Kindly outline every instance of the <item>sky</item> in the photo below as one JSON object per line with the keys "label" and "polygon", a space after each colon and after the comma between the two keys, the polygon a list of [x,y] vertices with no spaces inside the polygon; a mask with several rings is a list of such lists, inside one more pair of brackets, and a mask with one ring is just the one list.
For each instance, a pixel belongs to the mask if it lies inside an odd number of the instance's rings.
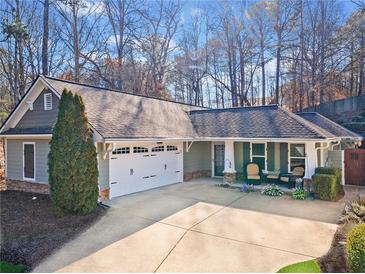
{"label": "sky", "polygon": [[[192,12],[201,5],[204,4],[215,1],[218,1],[216,0],[184,0],[182,1],[183,5],[183,17],[188,18]],[[356,8],[356,4],[355,4],[350,0],[338,0],[339,5],[342,6],[344,14],[346,14],[346,16],[350,15]],[[231,0],[229,1],[233,3],[235,2],[237,3],[243,1],[241,0]],[[249,3],[253,3],[256,1],[252,0],[245,0]],[[312,0],[315,1],[317,0]]]}

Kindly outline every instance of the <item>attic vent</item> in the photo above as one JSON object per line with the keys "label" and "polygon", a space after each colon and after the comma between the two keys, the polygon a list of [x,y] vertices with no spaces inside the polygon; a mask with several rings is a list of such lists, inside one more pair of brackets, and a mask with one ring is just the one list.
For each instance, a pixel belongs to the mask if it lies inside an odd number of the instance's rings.
{"label": "attic vent", "polygon": [[44,96],[44,110],[52,110],[52,94],[50,93],[45,93]]}

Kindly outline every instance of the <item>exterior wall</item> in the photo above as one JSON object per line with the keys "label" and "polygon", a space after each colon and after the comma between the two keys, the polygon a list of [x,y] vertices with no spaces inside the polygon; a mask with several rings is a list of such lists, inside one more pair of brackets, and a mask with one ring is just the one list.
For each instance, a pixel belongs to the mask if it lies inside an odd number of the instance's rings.
{"label": "exterior wall", "polygon": [[98,143],[97,148],[98,166],[99,176],[98,181],[100,190],[110,189],[109,188],[109,154],[106,155],[105,159],[103,159],[103,148],[102,143]]}
{"label": "exterior wall", "polygon": [[342,160],[343,162],[342,155],[342,151],[340,150],[329,150],[328,153],[327,166],[330,167],[335,167],[342,168]]}
{"label": "exterior wall", "polygon": [[193,178],[202,177],[207,177],[211,176],[212,157],[211,153],[211,142],[194,142],[187,153],[186,150],[187,145],[185,142],[183,149],[184,153],[183,156],[183,160],[184,180],[189,180]]}
{"label": "exterior wall", "polygon": [[328,156],[326,164],[326,166],[330,167],[334,167],[341,168],[342,174],[342,178],[341,182],[343,186],[345,183],[345,168],[344,155],[344,151],[342,150],[328,150]]}
{"label": "exterior wall", "polygon": [[[57,119],[58,111],[59,100],[57,96],[53,92],[46,90],[44,90],[33,103],[33,110],[29,109],[21,119],[15,128],[45,128],[52,127],[55,123]],[[44,110],[44,93],[52,93],[52,110]]]}
{"label": "exterior wall", "polygon": [[6,143],[7,143],[7,150],[6,148],[7,156],[7,161],[6,165],[7,171],[7,179],[16,180],[23,180],[23,142],[35,142],[35,158],[36,156],[35,165],[35,181],[38,183],[48,183],[48,167],[47,160],[48,162],[49,144],[49,140],[24,139],[20,140],[12,139],[8,139]]}

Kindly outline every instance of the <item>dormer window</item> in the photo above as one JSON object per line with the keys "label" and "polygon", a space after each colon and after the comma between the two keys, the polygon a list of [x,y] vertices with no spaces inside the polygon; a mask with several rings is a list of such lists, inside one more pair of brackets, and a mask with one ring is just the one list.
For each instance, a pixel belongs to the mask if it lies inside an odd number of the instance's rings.
{"label": "dormer window", "polygon": [[52,110],[52,94],[50,93],[45,93],[44,96],[44,110]]}

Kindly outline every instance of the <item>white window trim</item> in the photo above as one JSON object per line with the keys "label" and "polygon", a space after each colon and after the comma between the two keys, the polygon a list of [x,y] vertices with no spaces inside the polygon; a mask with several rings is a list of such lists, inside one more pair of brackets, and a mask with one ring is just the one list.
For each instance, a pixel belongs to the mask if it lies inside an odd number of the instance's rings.
{"label": "white window trim", "polygon": [[[26,181],[30,181],[34,182],[36,177],[36,147],[35,142],[23,142],[22,146],[22,150],[23,168],[22,167],[23,174],[23,180]],[[24,150],[24,146],[28,144],[29,146],[29,144],[33,145],[34,151],[34,178],[29,178],[25,177],[25,167]]]}
{"label": "white window trim", "polygon": [[[264,142],[258,141],[256,142],[250,142],[250,162],[253,162],[253,157],[262,157],[266,160],[264,161],[265,163],[265,169],[267,172],[267,142]],[[253,144],[264,144],[264,150],[265,154],[263,155],[253,155],[252,143]]]}
{"label": "white window trim", "polygon": [[[44,110],[51,110],[53,109],[52,94],[51,92],[47,93],[44,93]],[[49,99],[50,97],[50,107],[48,107],[47,102],[47,98]]]}
{"label": "white window trim", "polygon": [[[306,152],[306,143],[294,142],[296,143],[288,143],[288,172],[291,173],[291,159],[304,159],[305,165],[305,169],[307,168],[307,164],[306,157],[307,159]],[[295,156],[292,157],[291,154],[291,145],[304,145],[304,156],[301,157]]]}

